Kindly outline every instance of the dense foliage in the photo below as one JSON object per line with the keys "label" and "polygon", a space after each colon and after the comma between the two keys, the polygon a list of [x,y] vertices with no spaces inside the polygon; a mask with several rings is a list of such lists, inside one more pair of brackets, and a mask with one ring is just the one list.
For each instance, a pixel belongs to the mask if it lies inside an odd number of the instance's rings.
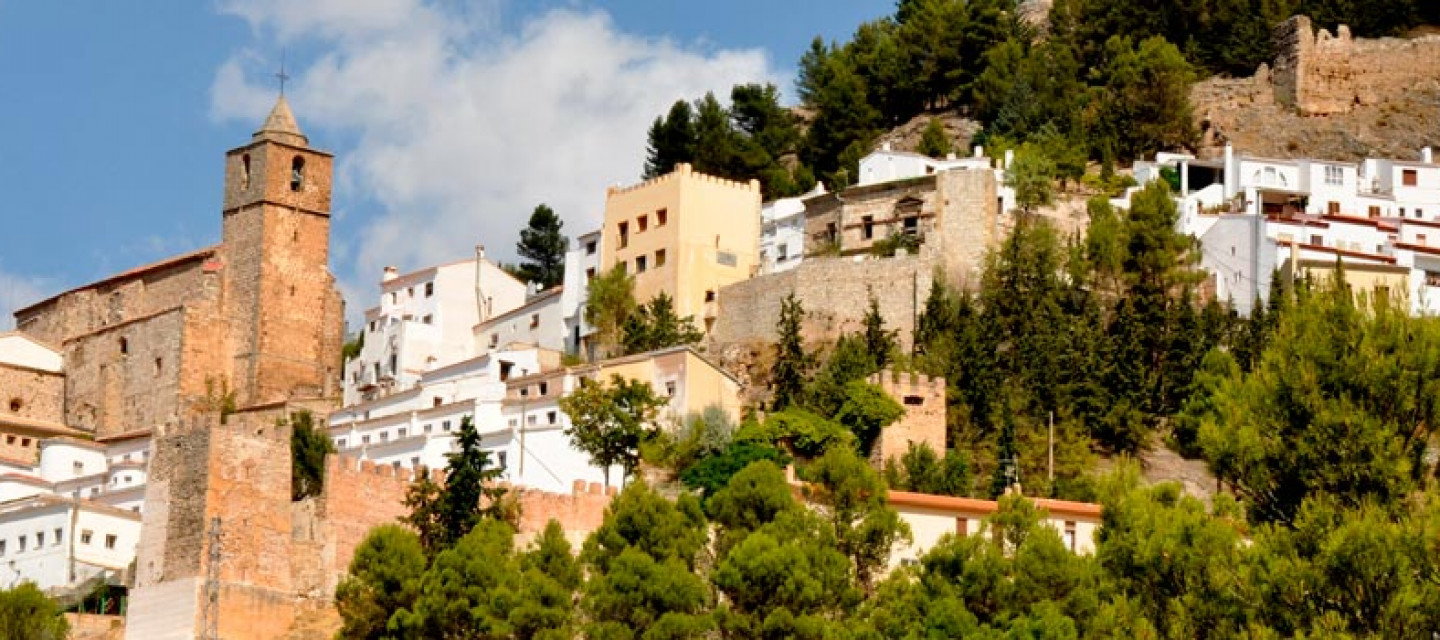
{"label": "dense foliage", "polygon": [[622,330],[621,342],[625,354],[634,354],[699,342],[705,335],[694,325],[693,316],[679,317],[675,312],[672,298],[663,291],[648,302],[640,306],[626,318]]}
{"label": "dense foliage", "polygon": [[25,582],[4,590],[0,590],[0,640],[63,640],[69,636],[70,626],[61,613],[59,606],[32,583]]}
{"label": "dense foliage", "polygon": [[485,520],[515,519],[512,506],[506,502],[507,489],[496,484],[504,469],[490,461],[490,453],[481,447],[481,439],[471,417],[467,415],[461,419],[454,451],[445,454],[448,462],[443,486],[433,480],[427,472],[419,474],[408,489],[404,502],[411,512],[403,521],[417,532],[425,551],[433,555],[454,544]]}
{"label": "dense foliage", "polygon": [[301,411],[291,415],[288,421],[291,431],[292,490],[291,495],[292,500],[298,500],[319,495],[323,489],[326,456],[335,452],[334,444],[324,430],[315,426],[313,415],[307,411]]}
{"label": "dense foliage", "polygon": [[[595,466],[605,470],[619,464],[628,478],[639,464],[641,444],[655,432],[657,412],[668,400],[656,394],[648,382],[628,379],[614,373],[608,383],[584,379],[575,391],[560,399],[559,407],[571,420],[564,432],[575,448],[588,454]],[[608,487],[609,475],[607,471],[606,482]]]}

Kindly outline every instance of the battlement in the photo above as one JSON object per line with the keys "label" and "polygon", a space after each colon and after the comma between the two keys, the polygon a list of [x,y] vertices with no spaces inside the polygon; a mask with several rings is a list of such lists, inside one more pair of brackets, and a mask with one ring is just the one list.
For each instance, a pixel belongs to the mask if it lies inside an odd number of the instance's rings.
{"label": "battlement", "polygon": [[943,399],[946,388],[946,382],[944,378],[930,376],[913,372],[899,372],[889,368],[869,377],[867,381],[880,387],[888,394],[904,404],[904,398],[908,396],[917,395],[926,399],[937,398]]}
{"label": "battlement", "polygon": [[629,186],[611,186],[607,188],[607,197],[633,192],[673,181],[682,179],[718,185],[725,187],[743,190],[752,191],[757,194],[761,191],[759,181],[755,179],[745,182],[736,181],[695,171],[690,163],[681,163],[676,165],[675,171]]}
{"label": "battlement", "polygon": [[1270,74],[1276,100],[1281,104],[1295,109],[1302,115],[1323,115],[1347,113],[1357,105],[1375,104],[1391,96],[1410,91],[1418,83],[1440,79],[1440,71],[1432,64],[1416,64],[1416,60],[1436,60],[1440,55],[1440,37],[1356,39],[1345,24],[1338,26],[1333,34],[1325,29],[1315,30],[1308,16],[1297,15],[1278,25],[1273,34],[1276,58]]}

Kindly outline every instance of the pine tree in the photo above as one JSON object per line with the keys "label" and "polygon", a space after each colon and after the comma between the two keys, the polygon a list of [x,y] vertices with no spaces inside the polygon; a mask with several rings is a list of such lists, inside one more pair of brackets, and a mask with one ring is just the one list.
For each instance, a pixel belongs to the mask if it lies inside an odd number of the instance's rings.
{"label": "pine tree", "polygon": [[953,151],[953,146],[942,122],[938,119],[932,118],[924,129],[916,151],[921,154],[935,158],[943,158]]}
{"label": "pine tree", "polygon": [[773,371],[771,385],[773,392],[771,407],[773,411],[780,411],[799,402],[805,387],[805,381],[811,365],[811,357],[804,349],[801,330],[804,314],[802,305],[792,292],[782,303],[777,329],[778,336],[777,357]]}
{"label": "pine tree", "polygon": [[875,370],[882,370],[889,365],[897,348],[896,341],[896,331],[885,329],[884,319],[881,314],[878,300],[874,295],[872,291],[869,297],[869,305],[866,313],[862,321],[864,327],[863,336],[865,347],[873,360]]}
{"label": "pine tree", "polygon": [[516,250],[522,261],[518,268],[521,280],[536,283],[544,290],[563,282],[565,253],[568,248],[568,240],[562,233],[563,222],[550,207],[542,203],[533,210],[527,228],[521,230]]}
{"label": "pine tree", "polygon": [[674,170],[677,164],[693,161],[696,137],[693,111],[689,103],[683,100],[677,100],[665,117],[657,117],[649,130],[648,139],[647,157],[642,177],[648,179],[669,173]]}

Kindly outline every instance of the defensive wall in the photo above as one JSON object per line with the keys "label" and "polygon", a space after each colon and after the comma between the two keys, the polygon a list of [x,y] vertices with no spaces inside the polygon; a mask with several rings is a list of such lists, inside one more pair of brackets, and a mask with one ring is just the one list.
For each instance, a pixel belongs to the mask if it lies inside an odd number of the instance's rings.
{"label": "defensive wall", "polygon": [[805,312],[802,332],[807,342],[829,341],[845,334],[862,330],[869,299],[873,294],[887,328],[898,331],[896,337],[902,349],[910,349],[916,319],[922,311],[939,263],[932,258],[917,256],[882,258],[856,256],[808,258],[793,269],[750,279],[721,288],[718,296],[719,312],[710,338],[714,344],[723,345],[755,341],[774,342],[782,302],[793,293]]}
{"label": "defensive wall", "polygon": [[[214,415],[166,428],[154,441],[141,541],[137,553],[137,578],[130,605],[126,637],[150,640],[199,637],[212,627],[224,638],[330,638],[340,625],[332,597],[359,544],[374,526],[394,522],[405,513],[404,496],[415,475],[411,470],[335,456],[326,459],[324,487],[319,497],[291,501],[290,427],[274,420],[285,411],[273,409],[231,415],[224,425]],[[515,492],[521,514],[517,544],[524,544],[555,518],[570,539],[578,541],[599,525],[614,491],[605,492],[599,485],[577,486],[574,494],[559,495],[519,488]]]}
{"label": "defensive wall", "polygon": [[1276,99],[1280,104],[1296,109],[1301,115],[1326,115],[1347,113],[1356,105],[1376,104],[1389,96],[1411,91],[1421,81],[1440,79],[1440,35],[1409,38],[1354,39],[1346,25],[1339,25],[1333,35],[1325,29],[1315,30],[1307,16],[1294,16],[1277,27],[1274,36],[1276,58],[1271,75]]}

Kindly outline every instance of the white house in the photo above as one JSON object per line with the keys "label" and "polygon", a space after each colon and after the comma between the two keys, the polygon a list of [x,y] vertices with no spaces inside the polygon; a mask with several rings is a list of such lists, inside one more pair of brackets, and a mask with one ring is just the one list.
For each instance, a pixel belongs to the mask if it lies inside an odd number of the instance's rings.
{"label": "white house", "polygon": [[586,340],[595,331],[584,319],[584,309],[588,299],[588,283],[599,274],[603,244],[603,235],[598,229],[577,237],[575,242],[566,253],[563,284],[561,288],[560,305],[565,326],[566,344],[564,351],[568,353],[590,355]]}
{"label": "white house", "polygon": [[994,171],[1001,215],[1014,211],[1015,203],[1014,190],[1006,184],[1005,171],[1013,161],[1013,151],[1006,151],[1003,161],[997,163],[984,155],[984,149],[976,145],[972,156],[961,158],[952,153],[942,160],[911,152],[894,151],[889,143],[884,143],[880,149],[872,152],[860,160],[858,186],[915,178],[950,170],[965,169],[988,169]]}
{"label": "white house", "polygon": [[511,348],[515,345],[529,345],[553,351],[569,351],[572,328],[580,325],[568,321],[563,287],[557,287],[533,294],[525,304],[475,325],[473,329],[473,341],[478,347],[477,352]]}
{"label": "white house", "polygon": [[[1198,160],[1188,155],[1160,154],[1153,163],[1136,163],[1136,177],[1142,182],[1159,177],[1162,166],[1172,168],[1180,180],[1178,229],[1202,239],[1202,267],[1213,273],[1217,296],[1231,300],[1239,311],[1247,314],[1255,298],[1268,296],[1270,274],[1277,268],[1295,275],[1300,271],[1330,270],[1338,260],[1350,268],[1353,284],[1404,300],[1414,314],[1440,314],[1440,170],[1429,147],[1420,151],[1419,160],[1368,159],[1358,163],[1309,159],[1279,159],[1244,156],[1227,146],[1220,161]],[[1133,190],[1113,203],[1128,207]]]}
{"label": "white house", "polygon": [[485,258],[483,247],[478,247],[474,258],[426,268],[402,276],[392,267],[386,267],[380,286],[380,304],[365,311],[365,323],[361,330],[364,344],[359,355],[345,364],[343,402],[347,407],[363,400],[411,389],[424,372],[476,356],[472,330],[475,325],[525,304],[527,287]]}
{"label": "white house", "polygon": [[826,193],[824,185],[817,182],[815,189],[803,196],[777,199],[762,205],[761,216],[760,262],[759,271],[761,275],[784,271],[798,266],[803,259],[805,250],[805,199]]}

